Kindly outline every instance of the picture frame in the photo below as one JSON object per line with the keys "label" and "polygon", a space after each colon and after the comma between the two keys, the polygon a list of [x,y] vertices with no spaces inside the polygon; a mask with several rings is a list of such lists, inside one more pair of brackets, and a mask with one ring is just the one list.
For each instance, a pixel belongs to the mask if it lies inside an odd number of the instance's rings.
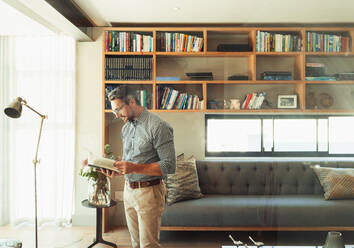
{"label": "picture frame", "polygon": [[293,109],[297,108],[297,95],[278,95],[278,108],[289,109]]}

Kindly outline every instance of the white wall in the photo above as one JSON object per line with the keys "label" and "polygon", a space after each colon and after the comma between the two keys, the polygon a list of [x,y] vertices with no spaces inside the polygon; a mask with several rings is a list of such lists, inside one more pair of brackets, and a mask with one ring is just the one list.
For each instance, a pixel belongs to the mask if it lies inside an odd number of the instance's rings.
{"label": "white wall", "polygon": [[[76,122],[76,139],[75,152],[76,156],[75,173],[75,191],[73,225],[95,225],[95,209],[86,208],[81,205],[81,201],[87,198],[87,181],[78,175],[82,162],[87,156],[87,149],[99,155],[102,149],[102,89],[102,68],[102,44],[100,38],[94,42],[81,42],[77,43],[77,83]],[[95,30],[96,33],[101,31]]]}

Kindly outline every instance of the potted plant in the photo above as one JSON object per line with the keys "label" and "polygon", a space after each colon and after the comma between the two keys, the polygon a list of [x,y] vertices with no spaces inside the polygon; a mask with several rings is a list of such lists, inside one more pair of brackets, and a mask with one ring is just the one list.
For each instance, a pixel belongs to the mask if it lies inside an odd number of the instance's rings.
{"label": "potted plant", "polygon": [[[83,166],[80,170],[79,175],[87,178],[88,182],[88,201],[91,205],[98,206],[109,206],[111,201],[110,192],[110,181],[108,177],[101,173],[98,169],[88,166],[87,160],[84,160]],[[105,144],[105,153],[104,157],[112,159],[116,159],[112,152],[111,153],[111,148],[109,144]]]}

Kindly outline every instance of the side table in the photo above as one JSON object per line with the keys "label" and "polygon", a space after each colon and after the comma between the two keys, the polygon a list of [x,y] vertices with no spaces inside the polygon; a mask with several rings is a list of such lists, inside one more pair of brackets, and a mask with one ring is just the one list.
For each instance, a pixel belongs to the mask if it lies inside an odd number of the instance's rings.
{"label": "side table", "polygon": [[116,205],[118,203],[112,200],[111,201],[109,206],[100,207],[93,205],[89,204],[88,199],[84,200],[80,203],[85,207],[92,208],[96,208],[96,240],[87,248],[90,248],[94,246],[99,243],[101,243],[117,248],[117,245],[113,243],[103,240],[102,235],[102,208],[109,208]]}

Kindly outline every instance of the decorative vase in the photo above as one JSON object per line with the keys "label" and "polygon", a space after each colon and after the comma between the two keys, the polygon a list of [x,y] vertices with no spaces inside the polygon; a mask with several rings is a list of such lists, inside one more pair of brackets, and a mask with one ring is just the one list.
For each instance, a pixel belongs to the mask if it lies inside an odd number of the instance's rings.
{"label": "decorative vase", "polygon": [[89,204],[96,206],[100,206],[104,207],[105,206],[109,206],[111,201],[110,186],[110,182],[109,178],[104,175],[100,173],[98,173],[98,177],[96,178],[89,178],[88,183],[88,200]]}

